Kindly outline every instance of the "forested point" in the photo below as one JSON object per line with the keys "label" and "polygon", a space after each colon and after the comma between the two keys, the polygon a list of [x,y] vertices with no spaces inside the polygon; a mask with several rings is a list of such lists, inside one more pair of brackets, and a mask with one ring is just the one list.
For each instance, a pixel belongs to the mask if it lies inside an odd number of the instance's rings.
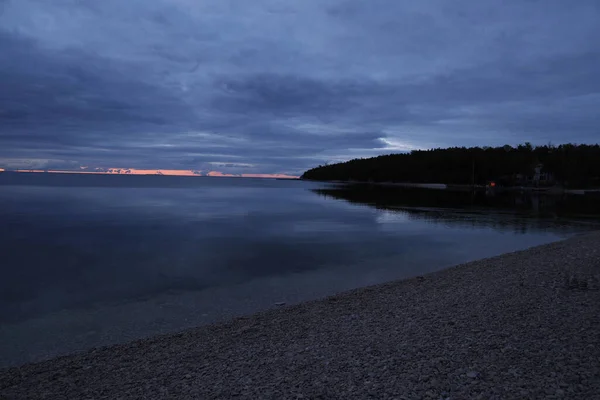
{"label": "forested point", "polygon": [[485,185],[491,182],[501,185],[534,185],[547,186],[558,185],[581,188],[600,187],[600,145],[585,145],[569,144],[536,146],[526,143],[515,147],[507,145],[500,147],[455,147],[443,149],[418,150],[407,153],[384,155],[371,158],[354,159],[346,162],[319,166],[305,172],[301,178],[308,180],[335,181],[428,183]]}

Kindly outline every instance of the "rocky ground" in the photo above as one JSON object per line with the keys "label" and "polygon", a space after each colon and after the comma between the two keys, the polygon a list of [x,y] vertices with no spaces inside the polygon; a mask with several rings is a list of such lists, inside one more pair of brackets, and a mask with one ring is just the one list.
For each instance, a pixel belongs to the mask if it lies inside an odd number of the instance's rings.
{"label": "rocky ground", "polygon": [[207,326],[172,335],[156,337],[0,371],[0,399],[161,399],[165,398],[332,399],[512,399],[559,398],[600,399],[600,233],[592,233],[548,245],[462,265],[426,276],[357,290],[320,300],[261,313],[222,324]]}

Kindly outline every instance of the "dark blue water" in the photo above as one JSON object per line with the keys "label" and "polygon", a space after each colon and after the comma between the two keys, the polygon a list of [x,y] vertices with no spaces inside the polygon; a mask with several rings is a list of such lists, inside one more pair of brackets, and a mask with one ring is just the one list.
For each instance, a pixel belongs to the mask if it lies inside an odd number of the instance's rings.
{"label": "dark blue water", "polygon": [[478,213],[452,208],[427,208],[423,210],[379,209],[371,205],[353,203],[317,192],[329,185],[298,181],[209,178],[198,177],[29,175],[0,174],[0,341],[0,358],[6,366],[81,349],[194,326],[271,307],[277,302],[294,303],[357,287],[434,271],[450,265],[552,241],[587,228],[580,225],[541,219],[533,220],[503,213]]}

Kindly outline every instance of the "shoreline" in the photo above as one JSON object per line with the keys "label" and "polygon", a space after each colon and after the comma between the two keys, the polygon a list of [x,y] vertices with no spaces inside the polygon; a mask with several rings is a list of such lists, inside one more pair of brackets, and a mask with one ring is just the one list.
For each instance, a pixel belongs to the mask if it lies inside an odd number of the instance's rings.
{"label": "shoreline", "polygon": [[[95,348],[124,343],[163,334],[176,333],[184,330],[226,321],[274,308],[281,302],[291,305],[323,298],[358,288],[410,278],[468,262],[528,248],[568,238],[577,232],[559,231],[506,237],[493,229],[489,232],[483,230],[476,240],[486,246],[469,249],[470,235],[459,241],[464,243],[462,252],[442,248],[439,252],[399,250],[393,255],[356,259],[352,262],[326,264],[296,273],[257,277],[231,285],[218,285],[200,290],[164,292],[145,297],[107,302],[98,302],[79,309],[67,309],[0,323],[0,368],[12,367],[34,362],[38,362]],[[444,235],[433,235],[430,241],[443,240]]]}
{"label": "shoreline", "polygon": [[315,180],[298,178],[300,180],[310,182],[315,182],[335,184],[362,185],[373,185],[387,187],[393,187],[416,188],[438,190],[443,190],[457,192],[469,192],[473,191],[482,192],[491,191],[497,193],[532,193],[544,195],[562,195],[564,194],[577,195],[595,194],[600,193],[600,188],[580,189],[569,189],[555,186],[545,187],[521,186],[515,186],[491,188],[485,185],[477,184],[454,184],[432,183],[391,182],[350,181],[334,180]]}
{"label": "shoreline", "polygon": [[418,277],[356,289],[322,299],[262,312],[227,322],[88,351],[19,367],[0,369],[0,391],[7,399],[62,398],[230,398],[364,398],[372,395],[378,398],[543,398],[591,398],[600,391],[600,290],[600,232],[578,234],[568,239],[532,248],[459,265]]}

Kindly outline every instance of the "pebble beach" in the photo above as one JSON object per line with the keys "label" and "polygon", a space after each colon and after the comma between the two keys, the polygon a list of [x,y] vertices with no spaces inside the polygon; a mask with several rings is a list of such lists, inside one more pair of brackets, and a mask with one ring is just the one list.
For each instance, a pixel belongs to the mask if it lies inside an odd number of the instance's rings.
{"label": "pebble beach", "polygon": [[600,399],[600,233],[586,233],[566,240],[461,265],[423,276],[355,290],[293,306],[286,306],[221,323],[65,356],[38,363],[0,369],[0,399],[431,399]]}

